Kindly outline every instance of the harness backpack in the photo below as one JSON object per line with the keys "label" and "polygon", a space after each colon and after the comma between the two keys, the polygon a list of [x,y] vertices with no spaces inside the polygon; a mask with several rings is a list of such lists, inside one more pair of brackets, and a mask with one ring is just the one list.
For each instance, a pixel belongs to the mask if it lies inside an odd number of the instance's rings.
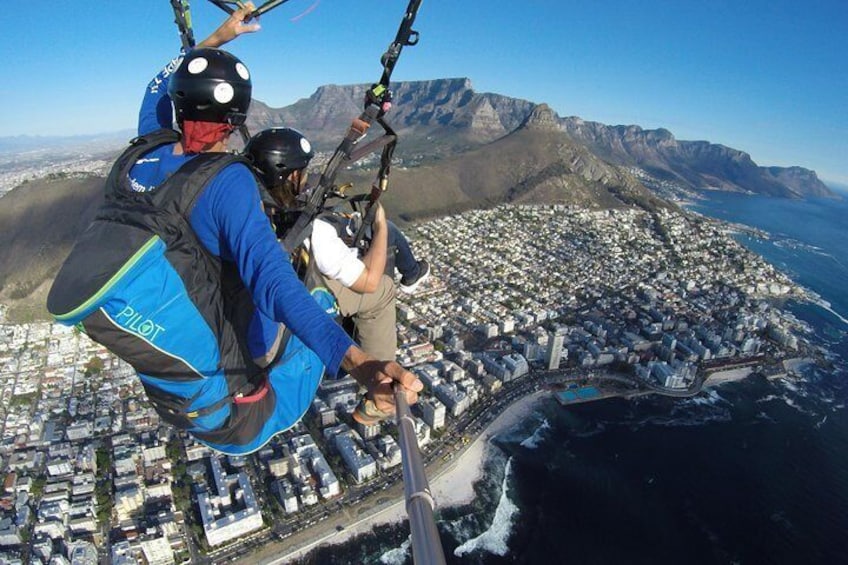
{"label": "harness backpack", "polygon": [[[233,452],[253,443],[275,409],[274,389],[267,388],[265,371],[252,361],[246,342],[247,328],[256,308],[234,265],[210,254],[198,239],[188,221],[195,204],[213,177],[229,164],[245,162],[243,158],[225,153],[198,154],[152,192],[135,192],[130,188],[127,173],[140,157],[159,146],[177,141],[178,134],[168,129],[135,139],[113,166],[106,183],[105,200],[96,217],[81,236],[57,276],[48,297],[47,308],[58,322],[76,326],[134,367],[154,408],[164,421],[189,432],[208,445],[229,447]],[[240,403],[240,396],[259,387],[263,397]]]}

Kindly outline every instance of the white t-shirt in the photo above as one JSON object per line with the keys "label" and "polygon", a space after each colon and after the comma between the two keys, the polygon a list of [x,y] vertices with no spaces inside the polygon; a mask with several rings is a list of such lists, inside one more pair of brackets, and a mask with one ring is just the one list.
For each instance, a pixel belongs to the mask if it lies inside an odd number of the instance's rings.
{"label": "white t-shirt", "polygon": [[365,269],[365,265],[358,257],[358,250],[347,246],[337,233],[336,228],[327,222],[318,218],[313,222],[312,233],[308,240],[316,266],[320,272],[329,278],[336,280],[346,287],[353,285]]}

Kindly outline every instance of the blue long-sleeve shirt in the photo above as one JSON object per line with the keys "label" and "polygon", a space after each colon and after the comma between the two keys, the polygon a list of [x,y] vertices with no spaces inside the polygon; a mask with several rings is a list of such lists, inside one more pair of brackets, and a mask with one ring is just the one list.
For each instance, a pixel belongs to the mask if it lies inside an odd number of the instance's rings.
{"label": "blue long-sleeve shirt", "polygon": [[[192,227],[201,242],[213,255],[235,264],[259,311],[270,319],[283,323],[319,356],[331,375],[338,373],[343,356],[353,342],[334,320],[315,302],[297,277],[288,258],[278,243],[262,208],[258,186],[252,173],[244,164],[236,163],[226,167],[213,179],[197,201],[189,219]],[[148,85],[139,114],[139,136],[172,126],[171,102],[167,94],[168,80],[181,61],[182,55],[170,62]],[[132,188],[141,191],[152,190],[193,156],[173,155],[174,145],[170,144],[158,148],[144,155],[131,169],[129,175]]]}

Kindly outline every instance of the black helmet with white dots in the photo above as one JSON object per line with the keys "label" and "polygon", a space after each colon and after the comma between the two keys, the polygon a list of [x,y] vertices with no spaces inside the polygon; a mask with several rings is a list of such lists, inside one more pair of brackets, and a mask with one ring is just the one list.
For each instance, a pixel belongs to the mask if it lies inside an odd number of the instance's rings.
{"label": "black helmet with white dots", "polygon": [[244,123],[251,99],[252,85],[248,68],[237,58],[224,50],[208,48],[199,48],[188,53],[171,78],[168,87],[168,93],[174,105],[177,122],[181,123],[185,120],[224,123],[238,126]]}
{"label": "black helmet with white dots", "polygon": [[303,169],[308,166],[314,154],[311,144],[301,132],[291,128],[271,128],[258,133],[251,138],[244,149],[244,153],[252,162],[254,167],[267,188],[277,186],[286,180],[292,171]]}

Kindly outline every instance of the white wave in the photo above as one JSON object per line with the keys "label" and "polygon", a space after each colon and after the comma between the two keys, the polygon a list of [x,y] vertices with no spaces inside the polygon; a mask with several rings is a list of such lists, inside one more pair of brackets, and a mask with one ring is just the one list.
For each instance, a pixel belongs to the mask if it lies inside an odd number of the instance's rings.
{"label": "white wave", "polygon": [[843,323],[848,325],[848,319],[847,319],[833,309],[828,302],[822,300],[815,303],[819,306],[830,313]]}
{"label": "white wave", "polygon": [[839,258],[835,256],[831,253],[820,247],[809,245],[809,251],[814,254],[830,259],[840,267],[843,269],[846,269],[846,267]]}
{"label": "white wave", "polygon": [[721,402],[726,402],[726,400],[718,394],[715,389],[706,389],[706,395],[700,395],[687,400],[682,404],[701,405],[705,405],[710,406],[715,405]]}
{"label": "white wave", "polygon": [[451,520],[437,520],[440,531],[446,531],[453,539],[457,540],[466,539],[473,535],[477,521],[476,511],[472,510],[470,513],[462,515],[455,519]]}
{"label": "white wave", "polygon": [[773,241],[773,245],[780,248],[797,250],[821,256],[830,258],[839,264],[838,259],[821,247],[790,238],[786,238],[782,239],[776,239]]}
{"label": "white wave", "polygon": [[732,416],[728,410],[721,410],[716,412],[695,416],[681,417],[677,418],[673,417],[657,417],[649,418],[632,426],[631,429],[637,430],[645,426],[650,425],[662,427],[688,427],[699,426],[714,422],[718,423],[732,421]]}
{"label": "white wave", "polygon": [[511,471],[512,457],[507,463],[502,484],[502,492],[491,526],[481,534],[476,537],[466,541],[454,550],[454,555],[458,557],[480,550],[502,556],[506,555],[508,551],[507,543],[512,529],[513,520],[518,511],[517,505],[510,500],[507,491],[507,484]]}
{"label": "white wave", "polygon": [[773,418],[764,412],[760,411],[756,416],[757,419],[763,420],[771,422],[777,422]]}
{"label": "white wave", "polygon": [[810,302],[829,312],[834,316],[848,326],[848,320],[843,316],[834,310],[831,303],[820,296],[820,295],[809,289],[804,289],[810,298]]}
{"label": "white wave", "polygon": [[[779,395],[771,394],[755,401],[758,403],[763,403],[773,401],[782,401],[788,406],[803,414],[815,416],[819,416],[816,411],[802,406],[798,403],[798,399],[809,398],[810,392],[805,388],[800,387],[797,383],[786,379],[780,379],[780,383],[788,392]],[[821,401],[821,398],[816,399]]]}
{"label": "white wave", "polygon": [[772,401],[777,400],[782,400],[782,397],[778,395],[771,394],[756,400],[757,403],[763,403]]}
{"label": "white wave", "polygon": [[543,438],[543,432],[551,427],[547,419],[545,418],[532,434],[519,443],[521,446],[529,449],[534,449],[538,447]]}
{"label": "white wave", "polygon": [[634,413],[635,418],[629,425],[629,429],[636,431],[648,426],[673,427],[684,427],[699,426],[710,423],[719,423],[732,421],[733,417],[730,409],[733,407],[733,403],[722,396],[714,389],[706,389],[698,396],[673,402],[670,406],[667,414],[655,414],[643,417]]}
{"label": "white wave", "polygon": [[801,392],[799,387],[794,383],[789,380],[785,379],[780,379],[781,384],[787,389],[792,392],[796,393],[800,393]]}
{"label": "white wave", "polygon": [[838,264],[840,264],[837,258],[830,253],[824,251],[820,248],[816,247],[813,247],[809,250],[814,254],[831,259]]}
{"label": "white wave", "polygon": [[810,388],[807,382],[799,378],[793,383],[789,383],[789,381],[785,381],[790,385],[786,387],[791,391],[792,395],[793,394],[800,398],[806,398],[811,396],[811,392],[815,394],[815,390]]}
{"label": "white wave", "polygon": [[711,405],[715,404],[715,400],[707,396],[698,396],[684,401],[684,404],[699,405]]}
{"label": "white wave", "polygon": [[823,424],[826,423],[828,417],[829,416],[825,415],[822,420],[816,423],[815,427],[816,429],[820,429]]}
{"label": "white wave", "polygon": [[783,399],[786,404],[790,407],[794,409],[803,414],[815,416],[818,415],[814,411],[806,409],[800,405],[788,396],[784,396]]}
{"label": "white wave", "polygon": [[382,554],[379,559],[380,562],[386,565],[403,565],[406,561],[406,557],[410,554],[411,540],[411,535],[397,548],[392,549]]}

